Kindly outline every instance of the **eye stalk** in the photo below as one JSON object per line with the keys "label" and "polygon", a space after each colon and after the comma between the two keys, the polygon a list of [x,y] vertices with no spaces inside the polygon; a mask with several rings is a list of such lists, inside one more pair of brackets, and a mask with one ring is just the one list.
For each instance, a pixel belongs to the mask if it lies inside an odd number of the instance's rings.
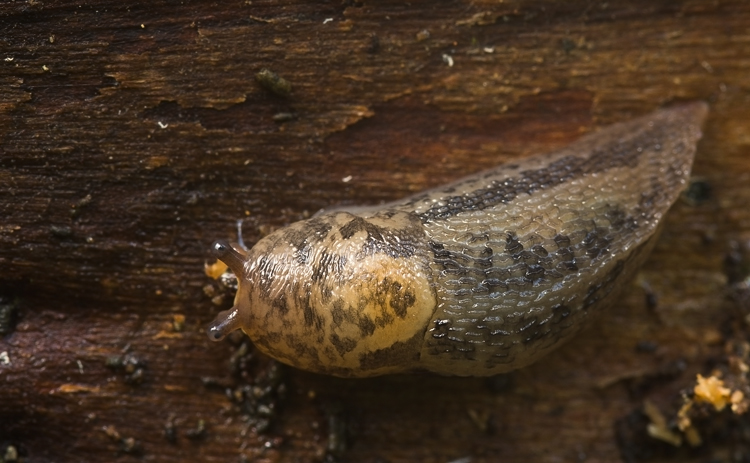
{"label": "eye stalk", "polygon": [[226,241],[221,240],[215,242],[212,246],[212,254],[218,259],[226,264],[239,279],[243,278],[245,273],[244,268],[245,259],[243,255],[236,250]]}
{"label": "eye stalk", "polygon": [[[216,318],[206,330],[208,337],[213,341],[220,341],[230,333],[241,328],[239,313],[239,308],[235,306],[229,310],[220,312]],[[221,240],[215,242],[212,246],[212,254],[219,260],[226,264],[235,275],[240,282],[245,276],[245,256],[232,247],[228,242]]]}

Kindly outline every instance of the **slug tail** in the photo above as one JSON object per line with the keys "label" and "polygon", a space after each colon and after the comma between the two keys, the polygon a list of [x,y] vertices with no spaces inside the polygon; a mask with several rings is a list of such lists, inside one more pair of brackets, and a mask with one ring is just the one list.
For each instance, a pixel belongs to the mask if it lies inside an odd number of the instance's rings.
{"label": "slug tail", "polygon": [[240,320],[238,316],[239,314],[239,310],[236,306],[228,310],[220,312],[208,328],[206,332],[209,338],[213,341],[219,341],[225,338],[230,333],[240,328],[241,328]]}
{"label": "slug tail", "polygon": [[216,241],[212,247],[213,255],[218,259],[225,263],[240,280],[244,277],[245,272],[244,267],[245,260],[244,256],[225,241]]}

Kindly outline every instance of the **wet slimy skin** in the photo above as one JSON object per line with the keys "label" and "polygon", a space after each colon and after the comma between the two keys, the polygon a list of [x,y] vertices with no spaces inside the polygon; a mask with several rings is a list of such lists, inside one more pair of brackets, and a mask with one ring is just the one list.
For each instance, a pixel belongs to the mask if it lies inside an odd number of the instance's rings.
{"label": "wet slimy skin", "polygon": [[526,366],[564,343],[588,323],[589,318],[614,301],[618,290],[629,282],[654,245],[662,219],[686,185],[707,107],[704,103],[690,103],[602,129],[557,152],[526,158],[378,208],[328,212],[277,231],[260,240],[245,256],[224,242],[214,243],[213,253],[237,275],[239,285],[233,309],[220,313],[207,332],[216,341],[235,329],[242,329],[260,350],[286,364],[310,371],[346,377],[361,377],[424,370],[448,375],[488,376]]}

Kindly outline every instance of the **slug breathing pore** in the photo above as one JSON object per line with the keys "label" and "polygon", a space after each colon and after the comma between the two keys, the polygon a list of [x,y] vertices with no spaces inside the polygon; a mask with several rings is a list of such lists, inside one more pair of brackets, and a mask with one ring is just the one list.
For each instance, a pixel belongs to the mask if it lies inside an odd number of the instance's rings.
{"label": "slug breathing pore", "polygon": [[210,339],[219,340],[235,329],[242,329],[262,352],[284,363],[309,371],[345,377],[359,377],[425,370],[445,375],[488,376],[527,366],[570,339],[604,307],[615,302],[619,290],[628,284],[653,247],[666,213],[686,185],[708,106],[700,101],[664,109],[632,121],[616,124],[588,135],[562,150],[542,156],[531,156],[383,206],[331,211],[291,225],[262,238],[246,255],[222,240],[213,244],[213,254],[230,268],[239,281],[234,307],[220,313],[208,329]]}

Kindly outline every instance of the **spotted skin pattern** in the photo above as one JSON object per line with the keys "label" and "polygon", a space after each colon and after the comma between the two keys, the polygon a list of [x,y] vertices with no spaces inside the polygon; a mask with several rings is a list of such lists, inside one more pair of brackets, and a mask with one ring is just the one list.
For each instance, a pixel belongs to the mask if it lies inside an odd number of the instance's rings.
{"label": "spotted skin pattern", "polygon": [[605,128],[553,154],[534,156],[462,179],[454,183],[380,207],[333,211],[291,225],[260,240],[246,255],[219,241],[213,251],[238,276],[239,286],[233,309],[221,313],[207,331],[212,339],[219,339],[235,329],[243,329],[261,351],[283,362],[305,370],[345,377],[358,377],[415,371],[429,371],[447,375],[488,376],[527,366],[571,338],[627,284],[653,248],[664,216],[686,185],[708,106],[693,102]]}

